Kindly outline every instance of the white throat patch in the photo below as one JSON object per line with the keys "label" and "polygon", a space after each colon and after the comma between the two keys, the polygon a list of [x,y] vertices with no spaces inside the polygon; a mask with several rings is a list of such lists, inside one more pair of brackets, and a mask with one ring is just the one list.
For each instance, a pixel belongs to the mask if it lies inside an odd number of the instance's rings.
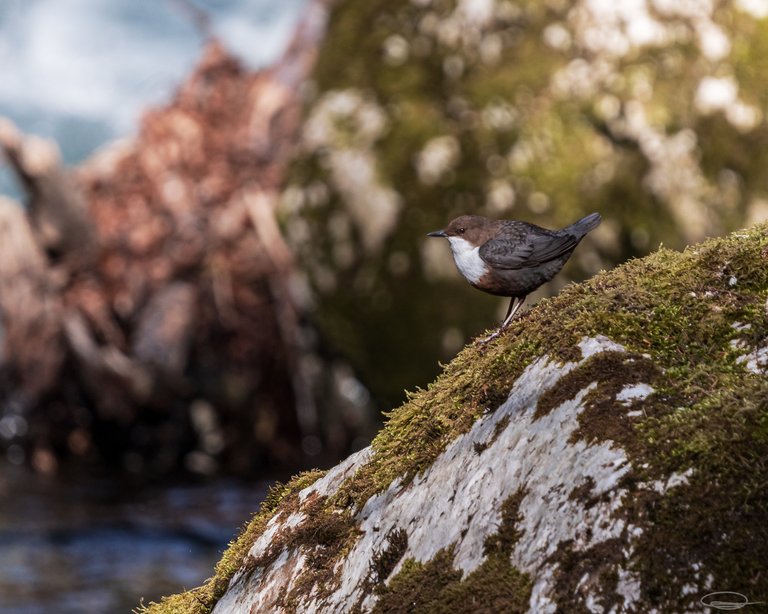
{"label": "white throat patch", "polygon": [[459,237],[448,237],[454,260],[458,269],[465,278],[472,283],[477,283],[487,270],[487,265],[479,255],[479,247],[476,247],[464,239]]}

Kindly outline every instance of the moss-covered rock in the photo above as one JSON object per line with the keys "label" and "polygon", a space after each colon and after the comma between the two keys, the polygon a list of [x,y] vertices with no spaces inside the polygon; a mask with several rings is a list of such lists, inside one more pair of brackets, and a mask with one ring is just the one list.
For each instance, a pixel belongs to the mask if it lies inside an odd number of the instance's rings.
{"label": "moss-covered rock", "polygon": [[768,593],[765,565],[768,555],[768,378],[768,225],[677,251],[662,250],[609,271],[542,302],[493,343],[467,346],[428,389],[415,392],[391,417],[372,445],[326,473],[300,477],[270,500],[228,553],[215,578],[204,587],[149,607],[149,612],[208,612],[279,611],[553,612],[558,611],[698,611],[706,593],[735,590],[756,600]]}
{"label": "moss-covered rock", "polygon": [[337,0],[310,90],[301,156],[296,161],[282,207],[286,232],[310,278],[324,335],[352,361],[383,407],[401,401],[402,390],[430,381],[437,372],[436,355],[447,361],[470,336],[493,325],[503,302],[470,290],[457,276],[445,246],[423,237],[461,212],[517,218],[559,228],[594,210],[603,213],[604,225],[580,247],[569,267],[548,291],[664,245],[676,248],[753,223],[768,216],[766,92],[763,82],[768,22],[756,3],[539,1],[513,0]]}

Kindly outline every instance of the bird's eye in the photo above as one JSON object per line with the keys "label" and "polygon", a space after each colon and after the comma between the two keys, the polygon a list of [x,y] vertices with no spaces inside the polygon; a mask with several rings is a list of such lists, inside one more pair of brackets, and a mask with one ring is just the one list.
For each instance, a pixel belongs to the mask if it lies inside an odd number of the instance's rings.
{"label": "bird's eye", "polygon": [[462,227],[457,229],[457,234],[464,234],[465,232],[465,228]]}

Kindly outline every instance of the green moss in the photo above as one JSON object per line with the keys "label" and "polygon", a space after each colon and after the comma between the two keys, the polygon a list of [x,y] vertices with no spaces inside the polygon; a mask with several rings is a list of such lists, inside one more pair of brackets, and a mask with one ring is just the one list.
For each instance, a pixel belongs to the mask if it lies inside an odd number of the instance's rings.
{"label": "green moss", "polygon": [[[641,580],[644,602],[663,611],[684,611],[698,608],[698,600],[709,586],[713,590],[734,590],[749,595],[764,595],[768,589],[764,562],[768,556],[768,493],[765,488],[768,452],[768,384],[764,377],[748,375],[731,388],[714,391],[703,401],[692,406],[681,406],[665,415],[645,420],[635,432],[646,446],[635,455],[636,473],[625,485],[630,490],[624,501],[626,518],[644,530],[634,544],[632,572]],[[664,493],[638,488],[636,484],[657,479],[663,483],[674,472],[688,476],[684,482]],[[697,587],[700,591],[681,591],[685,585]],[[564,558],[575,561],[573,554],[564,552]],[[621,556],[614,552],[614,560],[621,561]]]}
{"label": "green moss", "polygon": [[374,611],[380,613],[405,614],[411,612],[441,612],[438,608],[444,599],[444,592],[461,581],[462,572],[453,568],[453,548],[441,551],[428,563],[420,563],[411,558],[404,562],[400,571],[392,580],[389,586],[381,592]]}

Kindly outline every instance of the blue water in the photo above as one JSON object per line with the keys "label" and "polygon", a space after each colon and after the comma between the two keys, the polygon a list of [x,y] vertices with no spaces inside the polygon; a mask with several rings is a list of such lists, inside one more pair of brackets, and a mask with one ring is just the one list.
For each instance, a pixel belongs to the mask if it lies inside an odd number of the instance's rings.
{"label": "blue water", "polygon": [[[76,164],[106,142],[134,133],[142,108],[165,102],[199,57],[202,37],[180,0],[0,0],[0,116],[9,117],[24,131],[55,139],[60,144],[66,162]],[[195,4],[209,14],[212,31],[249,66],[258,67],[271,63],[283,52],[307,0],[195,0]],[[0,193],[19,195],[6,170],[0,178]]]}
{"label": "blue water", "polygon": [[32,475],[24,469],[0,463],[0,598],[0,611],[4,614],[66,614],[130,612],[143,598],[146,602],[199,585],[212,574],[214,566],[227,544],[258,508],[266,493],[267,482],[243,483],[230,480],[198,485],[167,485],[163,488],[137,489],[118,483],[69,482]]}

